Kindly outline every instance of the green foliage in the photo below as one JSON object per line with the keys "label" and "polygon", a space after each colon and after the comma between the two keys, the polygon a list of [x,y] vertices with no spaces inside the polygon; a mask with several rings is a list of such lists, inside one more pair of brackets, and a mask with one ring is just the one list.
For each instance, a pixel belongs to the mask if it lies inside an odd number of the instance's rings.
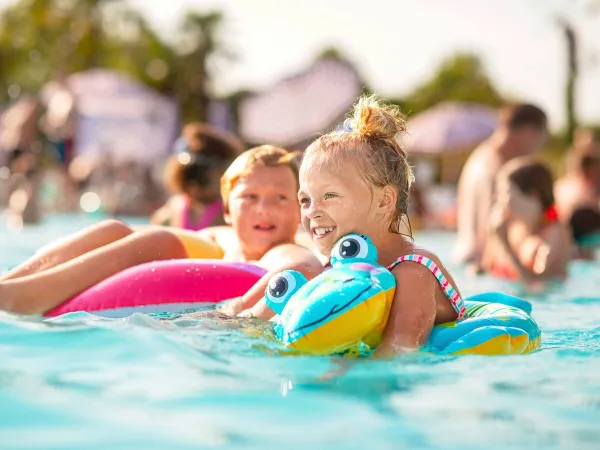
{"label": "green foliage", "polygon": [[4,10],[0,22],[0,103],[8,100],[8,86],[18,86],[20,92],[37,93],[46,82],[89,68],[102,67],[122,72],[163,93],[175,95],[180,99],[185,119],[203,119],[210,92],[209,82],[215,56],[231,56],[218,38],[218,32],[222,19],[221,13],[188,14],[181,25],[181,36],[188,52],[175,51],[183,46],[171,46],[161,39],[138,12],[131,10],[123,0],[20,0]]}
{"label": "green foliage", "polygon": [[431,78],[419,86],[403,100],[397,100],[405,112],[414,115],[439,103],[445,101],[475,102],[495,107],[500,106],[503,102],[503,98],[494,86],[486,72],[479,57],[473,54],[465,53],[459,53],[443,61]]}

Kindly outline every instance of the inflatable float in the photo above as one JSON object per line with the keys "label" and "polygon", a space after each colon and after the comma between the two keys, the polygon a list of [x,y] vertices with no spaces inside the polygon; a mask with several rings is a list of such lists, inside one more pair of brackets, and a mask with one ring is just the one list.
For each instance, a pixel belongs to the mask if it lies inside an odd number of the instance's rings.
{"label": "inflatable float", "polygon": [[[334,246],[331,260],[333,267],[310,281],[296,271],[284,271],[272,277],[265,292],[267,303],[279,316],[273,326],[274,336],[292,352],[318,355],[340,354],[347,356],[369,355],[380,342],[387,322],[396,287],[394,276],[384,267],[377,264],[377,250],[368,237],[356,234],[343,236]],[[528,353],[540,347],[541,333],[537,325],[530,315],[531,306],[528,302],[500,293],[486,293],[465,300],[466,312],[460,321],[434,326],[427,345],[422,350],[446,354],[474,354],[499,355]]]}
{"label": "inflatable float", "polygon": [[[309,281],[299,272],[288,270],[272,276],[265,293],[267,304],[279,315],[273,325],[274,336],[289,350],[297,353],[319,355],[340,354],[346,356],[369,355],[380,342],[387,323],[396,287],[395,278],[389,270],[377,264],[377,250],[367,236],[351,234],[339,239],[332,251],[332,268]],[[199,259],[198,256],[215,256],[212,244],[188,232],[182,232],[196,258],[153,262],[127,269],[110,277],[46,313],[50,317],[72,312],[84,311],[110,318],[125,317],[135,313],[181,312],[243,295],[265,274],[265,270],[249,264],[228,262],[218,259]],[[465,315],[461,320],[434,326],[428,341],[422,350],[442,354],[473,354],[494,355],[523,354],[539,349],[541,341],[541,331],[531,316],[531,303],[502,293],[485,293],[465,299]]]}
{"label": "inflatable float", "polygon": [[78,311],[84,311],[110,318],[125,317],[135,313],[179,312],[204,306],[208,303],[215,303],[243,295],[265,274],[265,270],[250,264],[228,262],[221,260],[223,253],[217,245],[198,236],[196,232],[167,227],[154,227],[144,226],[137,229],[161,228],[167,229],[177,235],[186,249],[189,259],[160,261],[143,264],[124,270],[95,285],[44,314],[47,318]]}

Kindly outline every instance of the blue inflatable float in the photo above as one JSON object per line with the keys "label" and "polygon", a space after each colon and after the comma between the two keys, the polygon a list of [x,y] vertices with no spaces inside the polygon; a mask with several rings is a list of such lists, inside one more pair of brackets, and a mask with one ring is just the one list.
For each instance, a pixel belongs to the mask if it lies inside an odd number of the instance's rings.
{"label": "blue inflatable float", "polygon": [[[388,270],[377,263],[377,250],[368,237],[357,234],[350,234],[341,238],[333,247],[331,259],[332,268],[309,281],[299,272],[288,270],[275,275],[271,279],[265,294],[268,305],[279,315],[273,327],[276,338],[289,349],[301,353],[320,355],[341,354],[350,356],[367,355],[380,343],[389,315],[396,287],[394,276]],[[485,293],[465,299],[466,313],[464,318],[458,321],[434,326],[428,342],[422,350],[445,354],[468,354],[501,355],[528,353],[540,347],[541,331],[531,316],[531,303],[502,293]]]}

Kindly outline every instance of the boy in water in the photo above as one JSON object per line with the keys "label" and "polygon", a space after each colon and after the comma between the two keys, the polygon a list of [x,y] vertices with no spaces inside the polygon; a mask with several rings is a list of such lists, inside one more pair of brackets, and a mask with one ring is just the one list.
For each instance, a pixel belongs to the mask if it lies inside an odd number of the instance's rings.
{"label": "boy in water", "polygon": [[[222,248],[225,260],[251,262],[265,269],[267,273],[246,295],[227,305],[230,311],[255,303],[262,296],[272,274],[287,269],[296,269],[311,279],[322,271],[322,265],[311,251],[295,244],[294,240],[300,217],[296,195],[298,188],[298,166],[295,154],[270,146],[263,146],[246,151],[235,160],[222,178],[221,189],[225,210],[225,220],[230,226],[204,229],[201,234]],[[176,235],[167,229],[153,229],[137,232],[120,221],[109,220],[100,223],[45,249],[0,278],[0,309],[22,314],[39,314],[49,310],[95,284],[124,269],[152,261],[187,258],[185,247]]]}

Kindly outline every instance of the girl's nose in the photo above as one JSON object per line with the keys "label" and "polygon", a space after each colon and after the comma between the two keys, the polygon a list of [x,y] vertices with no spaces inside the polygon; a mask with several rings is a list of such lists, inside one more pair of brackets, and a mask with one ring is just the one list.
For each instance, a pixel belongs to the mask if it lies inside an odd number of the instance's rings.
{"label": "girl's nose", "polygon": [[316,219],[321,217],[322,216],[322,212],[316,203],[312,202],[309,206],[306,211],[306,217],[312,220],[312,219]]}

